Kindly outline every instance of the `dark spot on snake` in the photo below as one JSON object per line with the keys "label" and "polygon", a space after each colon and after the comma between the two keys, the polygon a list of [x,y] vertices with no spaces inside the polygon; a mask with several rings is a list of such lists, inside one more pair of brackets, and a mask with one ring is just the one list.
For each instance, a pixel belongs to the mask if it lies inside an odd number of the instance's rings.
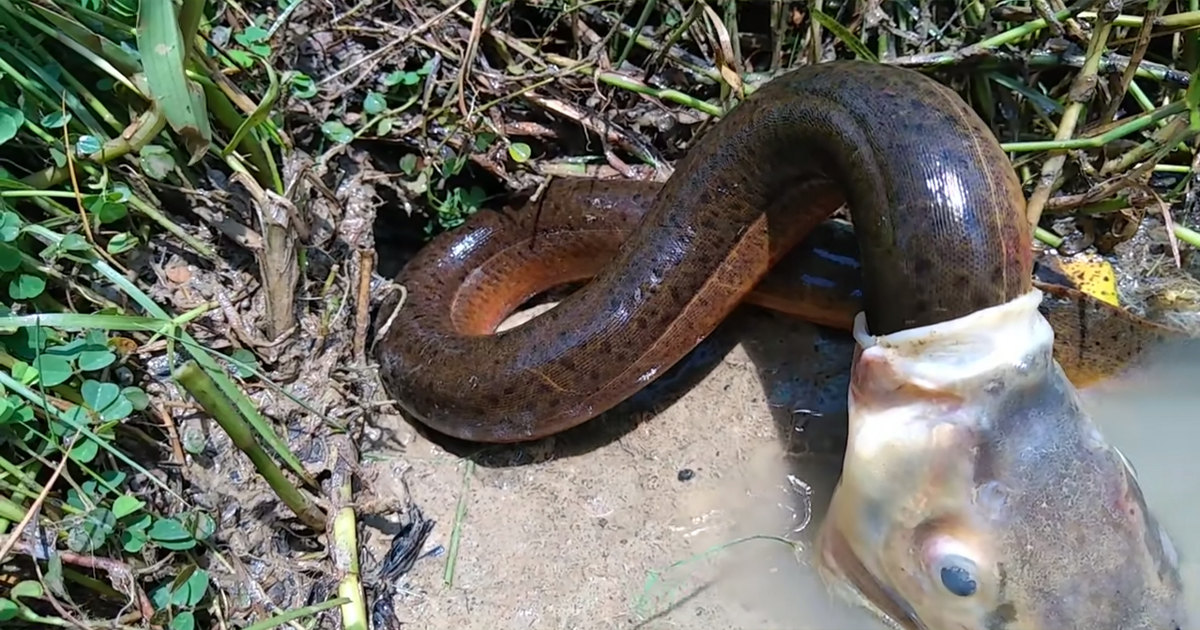
{"label": "dark spot on snake", "polygon": [[994,295],[983,288],[978,288],[973,294],[970,299],[970,304],[973,309],[977,311],[982,310],[1002,303],[996,298],[1001,297]]}
{"label": "dark spot on snake", "polygon": [[993,285],[1000,285],[1004,278],[1004,268],[1000,265],[994,265],[988,278]]}

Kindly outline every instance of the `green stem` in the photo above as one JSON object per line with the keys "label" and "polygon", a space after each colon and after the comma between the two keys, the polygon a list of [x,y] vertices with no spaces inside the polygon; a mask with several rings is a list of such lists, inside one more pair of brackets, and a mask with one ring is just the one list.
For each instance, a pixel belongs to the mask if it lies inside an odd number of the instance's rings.
{"label": "green stem", "polygon": [[233,442],[252,462],[258,472],[283,502],[303,522],[315,531],[322,532],[327,528],[324,512],[287,479],[281,469],[256,440],[250,426],[240,414],[232,402],[222,394],[217,385],[206,371],[200,368],[194,360],[190,360],[174,372],[174,377],[230,437]]}
{"label": "green stem", "polygon": [[1188,105],[1182,101],[1177,101],[1147,114],[1139,116],[1128,122],[1113,128],[1101,134],[1092,137],[1055,140],[1005,143],[1001,145],[1006,152],[1026,152],[1091,148],[1097,148],[1146,128],[1166,118],[1185,112]]}

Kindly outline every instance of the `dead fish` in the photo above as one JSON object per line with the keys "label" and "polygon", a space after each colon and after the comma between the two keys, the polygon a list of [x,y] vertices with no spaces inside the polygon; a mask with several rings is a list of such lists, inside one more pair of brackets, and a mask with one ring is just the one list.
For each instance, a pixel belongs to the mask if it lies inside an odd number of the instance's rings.
{"label": "dead fish", "polygon": [[1077,392],[1053,357],[1054,331],[1037,309],[1043,295],[1036,289],[1022,298],[950,322],[880,337],[870,337],[861,314],[855,324],[856,348],[849,399],[850,431],[842,474],[818,536],[819,571],[831,589],[870,609],[893,627],[909,630],[1183,630],[1188,628],[1178,558],[1170,538],[1146,504],[1134,471],[1083,410]]}

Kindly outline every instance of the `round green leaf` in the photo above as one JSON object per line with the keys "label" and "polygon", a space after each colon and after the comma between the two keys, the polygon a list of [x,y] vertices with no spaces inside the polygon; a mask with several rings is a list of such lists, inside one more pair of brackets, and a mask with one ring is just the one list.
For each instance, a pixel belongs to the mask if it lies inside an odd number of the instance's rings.
{"label": "round green leaf", "polygon": [[138,553],[144,548],[148,540],[145,532],[139,529],[133,529],[122,532],[121,538],[123,549],[129,553]]}
{"label": "round green leaf", "polygon": [[81,497],[79,492],[74,489],[70,489],[67,493],[67,504],[72,507],[82,512],[83,512],[91,508],[84,504],[84,499]]}
{"label": "round green leaf", "polygon": [[234,49],[230,49],[226,51],[230,58],[240,67],[247,68],[251,67],[254,63],[254,59],[252,56],[241,50]]}
{"label": "round green leaf", "polygon": [[139,244],[138,238],[127,233],[119,233],[111,238],[105,249],[111,254],[119,254],[134,248]]}
{"label": "round green leaf", "polygon": [[243,348],[240,348],[230,353],[229,358],[236,375],[242,378],[248,378],[254,375],[254,370],[258,368],[257,360],[253,353]]}
{"label": "round green leaf", "polygon": [[14,599],[29,598],[39,598],[43,597],[45,593],[43,588],[40,583],[34,580],[24,580],[14,585],[8,594]]}
{"label": "round green leaf", "polygon": [[153,590],[150,596],[153,606],[156,611],[161,611],[166,609],[171,605],[172,587],[172,583],[167,583]]}
{"label": "round green leaf", "polygon": [[249,46],[260,42],[266,39],[269,34],[259,26],[254,25],[250,25],[242,31],[234,34],[234,40],[244,46]]}
{"label": "round green leaf", "polygon": [[103,409],[100,414],[101,419],[107,422],[119,421],[128,417],[134,410],[133,404],[122,396],[119,396],[117,400],[112,404]]}
{"label": "round green leaf", "polygon": [[74,433],[77,426],[88,426],[90,419],[86,409],[78,405],[74,405],[62,413],[63,417],[61,420],[56,418],[50,424],[50,428],[54,435],[63,436]]}
{"label": "round green leaf", "polygon": [[104,496],[104,491],[99,491],[99,485],[97,481],[93,479],[91,479],[80,484],[81,491],[94,502],[98,501]]}
{"label": "round green leaf", "polygon": [[62,384],[72,377],[74,371],[68,359],[50,354],[42,354],[35,358],[33,363],[39,374],[41,384],[46,387],[52,387]]}
{"label": "round green leaf", "polygon": [[103,493],[106,494],[111,491],[109,487],[114,488],[123,484],[128,476],[124,471],[114,470],[102,471],[99,476],[106,484],[103,488]]}
{"label": "round green leaf", "polygon": [[80,155],[88,155],[93,154],[101,150],[102,146],[101,140],[94,136],[85,134],[79,137],[76,141],[76,153]]}
{"label": "round green leaf", "polygon": [[79,368],[86,371],[97,371],[109,366],[116,361],[116,355],[111,351],[106,349],[100,350],[89,349],[80,353],[77,360]]}
{"label": "round green leaf", "polygon": [[401,84],[406,73],[405,71],[397,70],[398,71],[393,71],[384,76],[383,81],[384,85],[391,87]]}
{"label": "round green leaf", "polygon": [[109,536],[115,531],[116,518],[110,510],[103,508],[97,508],[86,515],[80,526],[69,528],[67,538],[67,544],[69,548],[78,553],[89,553],[101,547]]}
{"label": "round green leaf", "polygon": [[91,438],[86,436],[81,436],[76,444],[70,453],[70,458],[75,461],[85,464],[93,461],[99,452],[99,446],[97,442]]}
{"label": "round green leaf", "polygon": [[60,249],[68,251],[87,251],[91,246],[82,235],[75,233],[70,233],[63,236],[59,244]]}
{"label": "round green leaf", "polygon": [[318,93],[315,81],[307,75],[302,73],[296,73],[292,78],[290,82],[292,94],[298,98],[305,99],[311,98]]}
{"label": "round green leaf", "polygon": [[127,204],[132,197],[132,192],[127,184],[120,182],[115,182],[110,189],[105,195],[105,200],[112,203],[118,203]]}
{"label": "round green leaf", "polygon": [[94,411],[100,411],[112,404],[120,397],[120,388],[114,383],[101,382],[89,379],[84,382],[80,390],[85,403]]}
{"label": "round green leaf", "polygon": [[370,91],[365,97],[363,103],[364,110],[368,113],[373,114],[379,114],[387,109],[387,102],[385,96],[375,91]]}
{"label": "round green leaf", "polygon": [[24,114],[20,110],[5,106],[0,106],[0,146],[15,137],[20,128],[25,122]]}
{"label": "round green leaf", "polygon": [[102,223],[112,223],[120,220],[126,217],[128,212],[127,204],[110,202],[105,202],[98,207],[95,212],[96,218]]}
{"label": "round green leaf", "polygon": [[126,524],[126,528],[130,530],[136,530],[144,534],[150,526],[152,521],[152,516],[149,514],[144,512],[129,520]]}
{"label": "round green leaf", "polygon": [[531,149],[527,144],[519,142],[509,144],[508,150],[509,156],[515,161],[519,163],[523,163],[529,159],[531,155]]}
{"label": "round green leaf", "polygon": [[41,126],[50,129],[59,129],[68,123],[71,119],[71,115],[69,112],[55,111],[42,117]]}
{"label": "round green leaf", "polygon": [[10,369],[12,376],[20,383],[27,386],[33,384],[37,380],[39,373],[37,369],[23,361],[15,360]]}
{"label": "round green leaf", "polygon": [[5,340],[5,344],[11,352],[27,360],[35,359],[37,354],[45,349],[47,344],[47,329],[38,327],[22,327],[14,334]]}
{"label": "round green leaf", "polygon": [[196,544],[195,540],[179,521],[171,518],[157,520],[148,532],[151,539],[160,546],[169,550],[185,550],[193,548]]}
{"label": "round green leaf", "polygon": [[402,156],[399,162],[399,165],[402,171],[407,175],[412,175],[416,168],[418,160],[417,155],[409,153]]}
{"label": "round green leaf", "polygon": [[170,551],[186,551],[196,547],[197,543],[195,540],[189,539],[182,541],[157,541],[158,545],[159,546]]}
{"label": "round green leaf", "polygon": [[19,236],[22,223],[21,217],[15,213],[10,211],[6,211],[0,214],[0,241],[9,242],[13,241]]}
{"label": "round green leaf", "polygon": [[139,163],[143,171],[151,178],[157,180],[165,179],[176,166],[175,160],[165,147],[157,145],[146,145],[139,153]]}
{"label": "round green leaf", "polygon": [[482,152],[487,150],[497,139],[498,135],[492,132],[480,132],[475,136],[474,143],[476,151]]}
{"label": "round green leaf", "polygon": [[117,497],[114,501],[112,510],[115,517],[122,518],[140,510],[145,506],[144,502],[130,494],[125,494]]}
{"label": "round green leaf", "polygon": [[334,121],[327,121],[321,125],[321,129],[326,138],[336,143],[343,144],[347,144],[354,140],[354,135],[352,131],[340,122]]}
{"label": "round green leaf", "polygon": [[207,592],[209,585],[209,577],[207,571],[198,568],[191,574],[186,584],[187,598],[183,604],[189,607],[195,607],[202,601]]}
{"label": "round green leaf", "polygon": [[204,451],[207,444],[207,438],[202,432],[193,430],[185,430],[181,432],[180,440],[185,452],[195,455],[199,454]]}
{"label": "round green leaf", "polygon": [[8,621],[16,618],[20,611],[19,605],[14,601],[4,598],[0,598],[0,621]]}
{"label": "round green leaf", "polygon": [[39,276],[21,273],[9,283],[9,294],[12,299],[17,300],[27,300],[35,298],[41,294],[45,289],[45,280]]}
{"label": "round green leaf", "polygon": [[183,525],[191,532],[192,536],[198,540],[206,540],[214,534],[216,529],[216,522],[211,516],[203,512],[192,512],[183,516],[180,520]]}
{"label": "round green leaf", "polygon": [[196,625],[193,611],[182,611],[173,618],[169,625],[170,630],[195,630]]}
{"label": "round green leaf", "polygon": [[132,404],[135,410],[142,411],[146,409],[149,405],[149,398],[145,391],[138,387],[134,386],[128,386],[122,389],[122,396]]}
{"label": "round green leaf", "polygon": [[[34,410],[33,406],[28,404],[22,399],[14,395],[7,398],[11,404],[16,405],[16,410],[14,414],[16,422],[23,424],[28,424],[34,419]],[[28,442],[28,438],[20,438],[23,440]]]}

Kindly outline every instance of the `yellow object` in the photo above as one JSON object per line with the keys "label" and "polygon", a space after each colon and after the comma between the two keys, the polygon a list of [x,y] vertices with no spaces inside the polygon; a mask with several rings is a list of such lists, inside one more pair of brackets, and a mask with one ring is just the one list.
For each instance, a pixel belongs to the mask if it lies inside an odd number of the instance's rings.
{"label": "yellow object", "polygon": [[1061,273],[1073,281],[1079,289],[1097,299],[1115,306],[1120,306],[1116,282],[1115,272],[1111,264],[1101,257],[1093,254],[1080,254],[1070,258],[1058,259],[1057,264]]}

